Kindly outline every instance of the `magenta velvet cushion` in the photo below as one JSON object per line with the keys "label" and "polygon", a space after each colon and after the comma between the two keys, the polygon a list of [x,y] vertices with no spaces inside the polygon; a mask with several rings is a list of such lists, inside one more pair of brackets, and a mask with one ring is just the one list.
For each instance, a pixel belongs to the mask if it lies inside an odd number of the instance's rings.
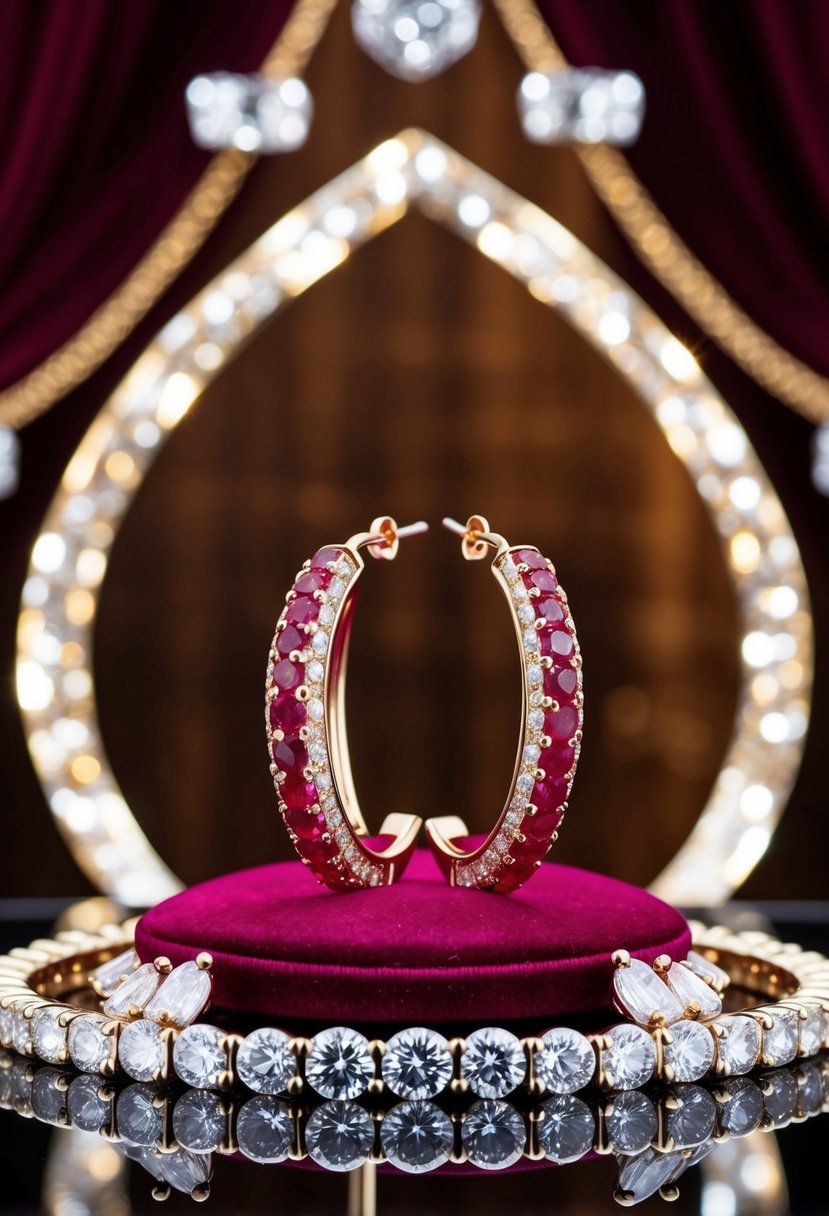
{"label": "magenta velvet cushion", "polygon": [[417,851],[402,881],[388,888],[336,894],[318,886],[299,862],[284,862],[219,877],[166,900],[141,917],[135,938],[142,962],[163,954],[180,963],[204,948],[214,954],[215,1003],[226,1008],[275,1017],[373,1022],[520,1019],[598,1009],[606,1004],[611,974],[610,953],[620,946],[649,962],[662,952],[684,959],[691,940],[687,924],[677,911],[642,890],[603,875],[546,863],[525,887],[508,897],[446,886],[430,853]]}

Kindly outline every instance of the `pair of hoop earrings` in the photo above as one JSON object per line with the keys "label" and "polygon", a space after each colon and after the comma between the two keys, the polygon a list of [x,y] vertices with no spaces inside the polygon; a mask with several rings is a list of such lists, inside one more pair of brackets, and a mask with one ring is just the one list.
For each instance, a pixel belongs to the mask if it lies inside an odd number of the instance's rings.
{"label": "pair of hoop earrings", "polygon": [[[320,882],[337,891],[392,884],[399,879],[412,855],[423,821],[415,815],[392,813],[385,818],[378,837],[371,837],[359,807],[350,767],[344,714],[344,691],[347,650],[359,579],[365,567],[361,551],[379,560],[394,560],[400,540],[429,530],[423,522],[400,528],[391,517],[375,519],[369,532],[357,534],[343,544],[324,547],[304,564],[286,598],[270,651],[266,687],[266,731],[272,772],[282,817],[299,856]],[[509,545],[481,516],[472,516],[465,526],[446,518],[443,525],[460,536],[465,560],[481,560],[494,550],[491,569],[509,605],[519,644],[523,701],[517,757],[510,791],[498,821],[481,844],[471,841],[464,821],[455,815],[427,819],[426,837],[450,885],[509,893],[528,881],[550,847],[564,815],[580,749],[583,704],[580,651],[567,601],[551,563],[534,547]]]}

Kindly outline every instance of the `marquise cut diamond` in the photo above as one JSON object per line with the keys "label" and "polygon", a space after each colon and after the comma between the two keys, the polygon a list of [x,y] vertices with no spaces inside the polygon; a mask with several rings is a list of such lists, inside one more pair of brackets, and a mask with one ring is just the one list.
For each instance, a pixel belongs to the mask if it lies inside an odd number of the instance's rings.
{"label": "marquise cut diamond", "polygon": [[665,981],[685,1011],[693,1006],[699,1008],[701,1017],[706,1019],[718,1016],[722,1010],[722,999],[717,991],[687,967],[680,963],[672,963],[665,976]]}
{"label": "marquise cut diamond", "polygon": [[191,960],[174,968],[165,978],[155,994],[145,1007],[144,1016],[165,1025],[170,1025],[180,1028],[188,1027],[209,1005],[212,983],[209,972]]}
{"label": "marquise cut diamond", "polygon": [[154,1150],[150,1150],[143,1160],[144,1167],[152,1174],[151,1164],[155,1163],[160,1178],[178,1191],[191,1195],[196,1188],[201,1187],[208,1182],[210,1174],[210,1157],[202,1154],[192,1153],[184,1149],[180,1149],[174,1152],[154,1156]]}
{"label": "marquise cut diamond", "polygon": [[712,983],[716,990],[721,992],[730,985],[731,979],[726,971],[697,952],[692,950],[687,953],[685,962],[695,975]]}
{"label": "marquise cut diamond", "polygon": [[129,976],[138,964],[138,959],[134,948],[130,948],[111,959],[94,970],[90,976],[90,982],[97,993],[102,996],[107,997],[111,995],[125,977]]}
{"label": "marquise cut diamond", "polygon": [[123,980],[108,998],[103,1007],[104,1013],[112,1017],[120,1018],[128,1016],[133,1007],[142,1010],[154,995],[163,978],[153,964],[149,963],[140,966]]}
{"label": "marquise cut diamond", "polygon": [[686,1159],[678,1152],[664,1153],[652,1148],[647,1148],[638,1155],[620,1159],[620,1167],[618,1179],[619,1190],[630,1197],[630,1203],[637,1204],[654,1194],[663,1186],[667,1185],[683,1173],[686,1167]]}
{"label": "marquise cut diamond", "polygon": [[668,1025],[682,1018],[685,1007],[654,970],[646,962],[632,958],[627,964],[617,967],[613,977],[613,988],[617,1008],[632,1020],[643,1025],[657,1024],[663,1019]]}

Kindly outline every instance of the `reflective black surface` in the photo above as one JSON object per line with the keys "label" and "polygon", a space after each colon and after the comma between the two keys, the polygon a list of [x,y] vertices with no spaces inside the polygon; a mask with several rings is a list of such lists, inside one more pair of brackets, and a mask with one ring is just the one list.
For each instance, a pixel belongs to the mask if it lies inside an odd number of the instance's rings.
{"label": "reflective black surface", "polygon": [[[350,1213],[450,1213],[460,1208],[481,1213],[614,1212],[616,1199],[639,1202],[641,1211],[655,1210],[679,1188],[674,1210],[715,1215],[825,1211],[824,1163],[829,1142],[829,1060],[825,1056],[781,1069],[704,1085],[656,1086],[616,1098],[595,1094],[541,1102],[483,1103],[461,1098],[445,1103],[396,1103],[383,1094],[362,1104],[297,1102],[123,1083],[101,1087],[99,1080],[2,1053],[0,1068],[0,1209],[7,1212],[122,1213],[154,1210],[156,1199],[167,1196],[167,1210],[183,1210],[202,1198],[216,1212]],[[825,950],[829,944],[825,909],[772,908],[780,935]],[[0,934],[5,949],[51,929],[52,908],[8,909]],[[423,1170],[467,1150],[471,1162],[448,1161],[433,1172],[403,1172],[390,1164],[366,1165],[349,1172],[331,1172],[320,1165],[346,1167],[382,1149],[408,1171]],[[523,1144],[539,1161],[517,1156]]]}

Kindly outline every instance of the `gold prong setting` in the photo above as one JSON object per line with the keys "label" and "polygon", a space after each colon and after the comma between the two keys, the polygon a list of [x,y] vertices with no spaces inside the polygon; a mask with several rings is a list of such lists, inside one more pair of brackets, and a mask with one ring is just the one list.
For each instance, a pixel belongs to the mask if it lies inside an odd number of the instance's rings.
{"label": "gold prong setting", "polygon": [[[278,621],[268,660],[265,715],[268,752],[281,815],[298,854],[320,883],[339,890],[381,885],[386,877],[384,865],[374,861],[360,843],[352,821],[351,807],[344,800],[337,769],[342,767],[343,730],[331,720],[340,672],[340,655],[346,649],[352,593],[363,562],[344,546],[325,546],[299,571]],[[332,724],[337,726],[337,757],[333,756]],[[346,629],[345,641],[337,642],[337,630]],[[350,787],[350,774],[344,779]]]}
{"label": "gold prong setting", "polygon": [[[263,1094],[190,1089],[184,1094],[163,1086],[104,1086],[95,1076],[74,1076],[24,1061],[12,1065],[0,1055],[0,1105],[54,1126],[67,1125],[98,1135],[114,1146],[130,1141],[141,1124],[142,1140],[149,1129],[155,1137],[139,1158],[153,1176],[175,1178],[177,1188],[204,1197],[211,1172],[211,1154],[243,1156],[254,1162],[310,1159],[327,1168],[353,1168],[365,1161],[386,1162],[409,1173],[426,1173],[449,1160],[488,1170],[506,1169],[520,1158],[562,1164],[592,1152],[616,1156],[620,1170],[617,1197],[625,1205],[642,1200],[659,1187],[676,1190],[676,1182],[697,1157],[696,1150],[759,1129],[770,1131],[820,1115],[826,1108],[827,1074],[825,1061],[789,1066],[752,1080],[743,1076],[702,1086],[685,1084],[608,1094],[554,1095],[536,1103],[453,1097],[451,1115],[436,1102],[422,1099],[397,1103],[380,1089],[370,1111],[355,1100],[334,1099],[319,1105]],[[330,1155],[333,1142],[326,1129],[337,1139],[340,1152],[336,1163]]]}
{"label": "gold prong setting", "polygon": [[[67,1057],[77,1068],[103,1078],[120,1070],[140,1081],[162,1081],[177,1075],[190,1084],[224,1090],[241,1083],[253,1088],[241,1063],[247,1056],[264,1092],[300,1093],[304,1084],[316,1085],[314,1070],[332,1050],[337,1060],[346,1049],[359,1065],[354,1096],[389,1089],[408,1101],[421,1099],[411,1064],[427,1044],[434,1058],[430,1078],[421,1079],[431,1097],[443,1086],[456,1093],[475,1092],[484,1100],[499,1100],[517,1087],[530,1091],[576,1092],[586,1085],[623,1090],[643,1084],[653,1076],[664,1082],[745,1075],[757,1066],[780,1067],[829,1047],[829,959],[754,933],[738,934],[695,926],[696,948],[710,950],[733,980],[766,998],[766,1003],[719,1016],[710,1022],[682,1019],[669,1024],[651,1016],[647,1028],[626,1022],[587,1036],[560,1027],[539,1036],[518,1037],[489,1026],[448,1041],[423,1027],[400,1032],[390,1042],[370,1041],[345,1026],[320,1033],[310,1040],[291,1038],[287,1031],[262,1028],[243,1038],[200,1022],[187,1027],[171,1025],[172,1015],[127,1023],[56,999],[89,972],[88,956],[111,946],[113,939],[80,934],[54,944],[51,953],[21,952],[0,960],[0,1045],[41,1058],[40,1045],[45,1042],[47,1063],[61,1063]],[[196,961],[168,971],[165,983],[173,982],[174,990],[164,1003],[181,1011],[181,973],[208,976],[211,958],[205,953]],[[267,1038],[266,1051],[273,1055],[274,1039],[281,1062],[274,1072],[256,1056],[257,1036]],[[708,1071],[700,1069],[697,1051],[679,1050],[685,1038],[699,1045],[707,1034],[704,1051]],[[475,1050],[501,1062],[497,1077],[475,1062]],[[623,950],[614,953],[615,966],[626,970],[634,960]],[[141,1059],[127,1051],[132,1036],[141,1040]],[[573,1059],[561,1069],[564,1053]],[[671,960],[660,959],[663,973]],[[191,999],[190,1014],[200,1008]],[[156,960],[162,971],[169,960]]]}
{"label": "gold prong setting", "polygon": [[580,649],[566,595],[559,584],[552,563],[532,547],[504,545],[493,560],[493,570],[506,596],[520,648],[522,677],[522,719],[516,763],[510,792],[499,820],[483,845],[476,852],[454,862],[454,883],[459,886],[507,892],[517,889],[530,877],[552,843],[566,811],[581,747],[583,723],[583,687]]}

